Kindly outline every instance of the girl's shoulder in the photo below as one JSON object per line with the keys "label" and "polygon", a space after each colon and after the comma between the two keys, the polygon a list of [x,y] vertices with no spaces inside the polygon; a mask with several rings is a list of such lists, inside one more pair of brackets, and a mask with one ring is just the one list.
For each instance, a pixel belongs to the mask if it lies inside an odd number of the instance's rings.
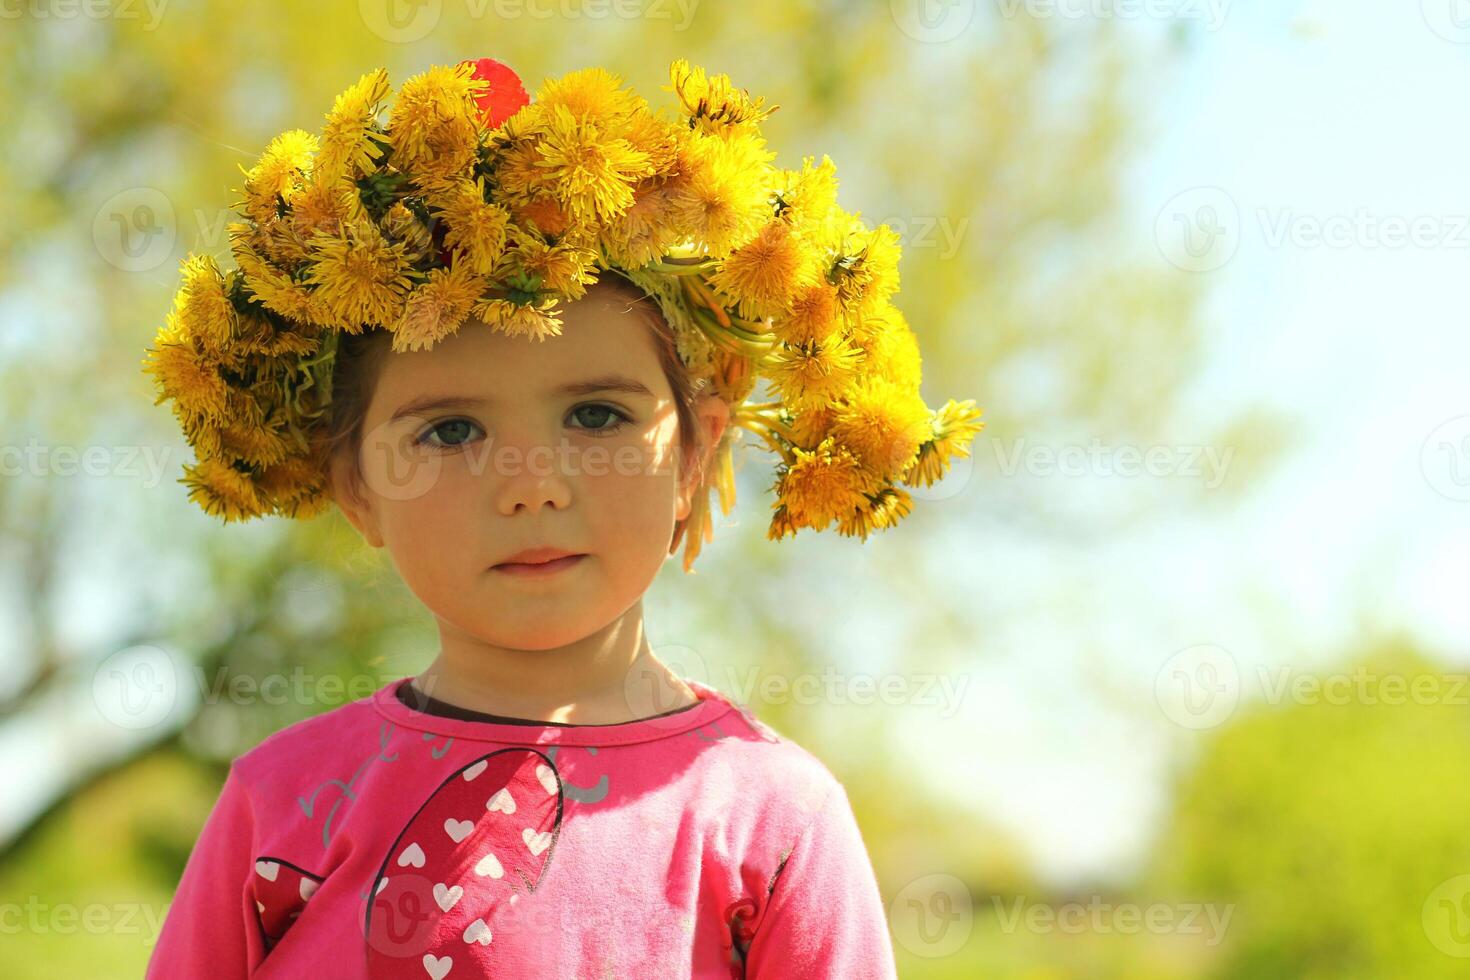
{"label": "girl's shoulder", "polygon": [[387,745],[391,729],[373,708],[374,694],[370,694],[290,724],[272,733],[232,760],[232,767],[245,783],[254,786],[269,785],[273,773],[298,773],[318,768],[328,761],[340,757],[344,746],[371,743],[375,730],[382,745]]}

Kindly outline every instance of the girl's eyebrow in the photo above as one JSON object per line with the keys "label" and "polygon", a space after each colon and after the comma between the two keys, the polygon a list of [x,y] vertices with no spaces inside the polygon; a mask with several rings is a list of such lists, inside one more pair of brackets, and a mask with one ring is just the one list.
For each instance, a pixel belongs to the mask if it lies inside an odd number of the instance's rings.
{"label": "girl's eyebrow", "polygon": [[[562,385],[550,391],[551,395],[584,395],[607,391],[613,391],[650,397],[657,397],[648,387],[637,380],[620,375],[612,374],[587,379]],[[448,395],[444,396],[428,395],[411,400],[398,408],[391,417],[390,422],[411,414],[427,413],[434,410],[479,407],[490,403],[490,399],[468,396]]]}

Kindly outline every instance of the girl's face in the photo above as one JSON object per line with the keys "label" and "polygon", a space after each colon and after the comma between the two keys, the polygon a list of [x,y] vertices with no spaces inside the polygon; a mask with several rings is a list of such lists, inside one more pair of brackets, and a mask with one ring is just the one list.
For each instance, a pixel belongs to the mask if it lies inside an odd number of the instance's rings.
{"label": "girl's face", "polygon": [[[650,326],[634,312],[624,294],[599,284],[564,309],[562,334],[539,341],[505,335],[472,320],[428,351],[387,353],[364,419],[361,456],[362,495],[343,494],[338,504],[372,546],[387,547],[408,588],[446,625],[498,647],[539,650],[570,644],[606,626],[639,601],[668,555],[675,523],[689,514],[693,488],[680,478],[678,422],[673,392],[663,373]],[[495,567],[523,550],[551,547],[583,555],[558,571],[530,576]],[[728,405],[713,395],[699,398],[698,419],[713,447],[728,417]]]}

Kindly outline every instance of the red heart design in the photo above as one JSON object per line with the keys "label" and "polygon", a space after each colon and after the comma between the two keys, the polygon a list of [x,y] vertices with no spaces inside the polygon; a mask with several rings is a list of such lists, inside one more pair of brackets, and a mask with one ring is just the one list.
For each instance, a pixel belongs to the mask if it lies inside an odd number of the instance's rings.
{"label": "red heart design", "polygon": [[257,917],[267,950],[273,947],[284,935],[323,881],[323,877],[308,872],[278,858],[264,856],[256,860],[252,874],[251,889]]}
{"label": "red heart design", "polygon": [[[550,864],[561,823],[564,792],[553,760],[531,748],[502,749],[471,761],[444,780],[417,811],[385,856],[367,901],[364,926],[370,976],[423,978],[461,963],[455,974],[473,975],[495,963],[493,935],[497,910],[534,890]],[[487,806],[504,791],[515,803],[513,812]],[[474,825],[467,835],[462,833],[465,821]]]}

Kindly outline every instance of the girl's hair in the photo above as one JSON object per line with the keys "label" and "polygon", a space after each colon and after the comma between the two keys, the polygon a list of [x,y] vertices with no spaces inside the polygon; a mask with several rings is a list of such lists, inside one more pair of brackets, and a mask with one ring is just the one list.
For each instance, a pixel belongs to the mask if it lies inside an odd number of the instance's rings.
{"label": "girl's hair", "polygon": [[[339,339],[333,373],[331,401],[326,424],[318,437],[320,457],[326,461],[329,488],[335,496],[339,491],[361,494],[364,483],[359,465],[364,418],[386,355],[391,351],[391,332],[380,328],[357,334],[343,333]],[[678,457],[683,476],[688,479],[707,440],[696,414],[697,399],[708,383],[704,378],[696,385],[678,355],[674,331],[651,296],[627,278],[609,269],[598,280],[630,302],[627,311],[639,316],[650,327],[663,373],[672,391],[678,424]],[[350,487],[331,487],[335,474],[334,463],[340,459],[346,463]],[[676,539],[684,521],[680,521],[675,530]]]}

